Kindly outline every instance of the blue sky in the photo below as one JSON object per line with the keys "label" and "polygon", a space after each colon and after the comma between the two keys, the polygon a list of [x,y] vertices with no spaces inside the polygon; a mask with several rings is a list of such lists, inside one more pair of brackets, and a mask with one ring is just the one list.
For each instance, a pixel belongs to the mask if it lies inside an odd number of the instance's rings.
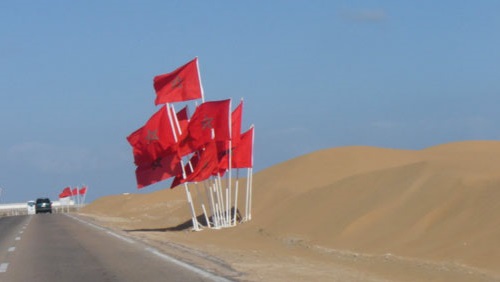
{"label": "blue sky", "polygon": [[419,149],[443,143],[466,140],[494,140],[500,138],[500,114],[496,106],[500,104],[500,16],[500,2],[492,1],[345,1],[60,1],[0,1],[0,187],[4,189],[3,202],[22,202],[41,196],[56,198],[65,186],[89,185],[89,201],[108,194],[151,192],[168,186],[168,181],[140,190],[136,189],[132,151],[125,138],[144,123],[156,110],[152,80],[155,75],[170,72],[198,55],[206,100],[234,99],[233,105],[244,98],[243,129],[255,123],[255,172],[292,158],[321,149],[352,145],[365,145],[390,148]]}

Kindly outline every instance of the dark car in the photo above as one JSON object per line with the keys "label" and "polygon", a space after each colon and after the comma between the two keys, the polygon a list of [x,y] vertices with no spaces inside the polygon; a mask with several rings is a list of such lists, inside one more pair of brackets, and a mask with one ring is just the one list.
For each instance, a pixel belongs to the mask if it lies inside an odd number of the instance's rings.
{"label": "dark car", "polygon": [[52,204],[49,198],[38,198],[36,201],[35,212],[36,214],[41,213],[52,213]]}

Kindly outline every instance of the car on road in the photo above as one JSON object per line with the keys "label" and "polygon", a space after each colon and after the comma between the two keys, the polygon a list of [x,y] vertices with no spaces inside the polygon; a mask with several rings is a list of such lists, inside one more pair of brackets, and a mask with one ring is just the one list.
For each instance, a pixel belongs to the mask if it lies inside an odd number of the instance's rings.
{"label": "car on road", "polygon": [[52,213],[52,203],[49,198],[38,198],[36,201],[35,212],[36,214],[41,213]]}
{"label": "car on road", "polygon": [[27,202],[27,211],[28,215],[30,215],[35,214],[36,210],[35,205],[36,207],[36,202],[32,200],[31,200]]}

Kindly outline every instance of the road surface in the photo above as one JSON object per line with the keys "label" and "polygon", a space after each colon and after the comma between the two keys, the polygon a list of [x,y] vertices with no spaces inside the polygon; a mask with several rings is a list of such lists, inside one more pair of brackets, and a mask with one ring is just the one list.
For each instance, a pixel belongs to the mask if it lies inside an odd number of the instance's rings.
{"label": "road surface", "polygon": [[38,214],[36,215],[6,217],[0,218],[0,281],[5,282],[30,281],[70,281],[74,282],[83,281],[142,281],[229,281],[224,278],[216,276],[199,268],[183,263],[165,255],[157,250],[118,234],[91,224],[86,223],[63,214]]}

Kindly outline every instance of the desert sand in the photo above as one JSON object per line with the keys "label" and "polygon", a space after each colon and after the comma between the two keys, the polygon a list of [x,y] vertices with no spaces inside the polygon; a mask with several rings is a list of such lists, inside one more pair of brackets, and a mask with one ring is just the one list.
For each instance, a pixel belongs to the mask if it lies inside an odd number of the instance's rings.
{"label": "desert sand", "polygon": [[[235,280],[248,281],[500,281],[500,141],[465,141],[440,145],[416,151],[359,146],[343,147],[321,150],[278,164],[253,175],[253,192],[252,220],[233,227],[217,230],[209,229],[193,232],[184,188],[166,189],[146,194],[113,195],[98,199],[81,210],[79,215],[97,223],[161,248],[172,255]],[[202,216],[196,187],[191,186],[197,214]],[[239,210],[244,209],[244,197],[240,195]]]}

